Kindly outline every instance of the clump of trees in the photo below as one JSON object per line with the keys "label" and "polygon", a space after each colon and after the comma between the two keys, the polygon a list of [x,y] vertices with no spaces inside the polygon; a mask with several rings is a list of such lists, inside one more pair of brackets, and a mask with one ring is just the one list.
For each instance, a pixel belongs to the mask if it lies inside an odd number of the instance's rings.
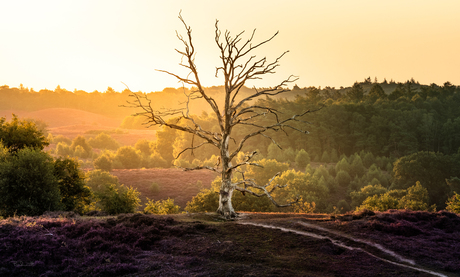
{"label": "clump of trees", "polygon": [[82,173],[78,170],[78,163],[74,160],[66,158],[54,159],[47,153],[43,151],[48,142],[42,132],[32,123],[13,116],[11,121],[7,122],[5,118],[0,119],[1,138],[0,143],[0,215],[5,217],[16,215],[39,215],[46,211],[61,210],[83,213],[85,205],[89,204],[90,191],[83,181]]}
{"label": "clump of trees", "polygon": [[[7,217],[17,215],[40,215],[47,211],[71,211],[81,214],[94,210],[104,212],[108,214],[129,213],[135,212],[140,203],[139,194],[137,190],[119,183],[117,178],[105,171],[97,170],[89,171],[86,175],[82,172],[78,161],[69,157],[62,157],[54,158],[48,153],[43,151],[44,147],[49,144],[46,138],[36,126],[28,121],[15,117],[8,123],[4,118],[0,119],[1,138],[0,143],[0,216]],[[91,147],[83,136],[79,136],[73,140],[69,148],[74,148],[76,153],[80,147],[86,153],[91,153]]]}

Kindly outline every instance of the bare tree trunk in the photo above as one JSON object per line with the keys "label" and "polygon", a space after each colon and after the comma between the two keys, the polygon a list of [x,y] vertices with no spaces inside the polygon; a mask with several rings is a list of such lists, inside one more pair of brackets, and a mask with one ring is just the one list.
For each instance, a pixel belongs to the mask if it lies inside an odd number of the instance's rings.
{"label": "bare tree trunk", "polygon": [[221,149],[222,171],[221,175],[222,179],[221,187],[219,193],[219,206],[216,212],[221,215],[228,219],[231,218],[236,217],[237,215],[233,208],[232,203],[232,198],[233,192],[235,188],[232,182],[233,172],[232,165],[228,148],[229,141],[230,136],[228,134],[223,137],[223,141]]}
{"label": "bare tree trunk", "polygon": [[[220,51],[221,66],[216,68],[216,76],[222,74],[224,78],[225,92],[224,106],[220,107],[213,97],[205,92],[198,76],[198,71],[194,61],[195,55],[195,49],[192,40],[191,29],[179,14],[179,18],[187,31],[186,37],[177,34],[178,38],[184,45],[184,51],[176,50],[185,59],[181,65],[191,71],[185,78],[167,71],[159,70],[175,77],[182,82],[193,86],[191,93],[186,94],[187,100],[184,108],[157,110],[153,109],[150,101],[145,94],[131,93],[135,100],[129,104],[133,107],[139,107],[144,110],[136,114],[148,117],[148,125],[166,126],[175,130],[188,133],[200,138],[202,142],[196,145],[192,139],[191,146],[180,152],[176,158],[186,151],[193,151],[204,145],[211,145],[220,150],[220,162],[214,166],[202,165],[184,170],[192,170],[207,169],[220,173],[222,178],[219,194],[219,205],[217,213],[227,218],[233,218],[238,215],[233,208],[231,199],[235,190],[259,197],[268,197],[275,206],[282,207],[290,206],[298,201],[282,205],[278,204],[271,195],[274,189],[285,187],[277,184],[271,185],[277,174],[265,185],[257,185],[253,179],[245,179],[244,174],[240,169],[246,166],[261,166],[250,160],[257,154],[256,150],[245,156],[244,161],[239,161],[233,166],[232,161],[242,150],[247,140],[256,137],[265,137],[279,146],[267,131],[281,131],[286,133],[285,129],[291,129],[305,134],[309,131],[299,129],[294,123],[308,123],[300,118],[311,112],[308,110],[289,116],[284,115],[275,108],[256,102],[264,97],[274,97],[288,91],[287,85],[296,81],[297,77],[291,75],[274,87],[266,88],[260,90],[254,89],[250,94],[240,94],[240,90],[245,87],[246,81],[260,79],[264,75],[275,73],[275,69],[279,66],[279,61],[288,51],[284,52],[272,62],[268,62],[266,57],[258,58],[251,53],[256,49],[272,40],[278,33],[259,43],[253,43],[255,29],[247,41],[242,40],[243,31],[232,38],[229,31],[221,32],[216,21],[215,28],[215,41]],[[215,114],[220,131],[216,132],[203,129],[189,112],[190,101],[203,98]],[[253,129],[237,142],[231,135],[234,126],[245,126]],[[242,180],[235,183],[232,182],[234,172],[242,174]],[[228,145],[231,140],[235,143],[235,147],[231,152]],[[263,123],[262,118],[272,118],[271,123]],[[167,120],[173,117],[177,117],[175,121]]]}
{"label": "bare tree trunk", "polygon": [[219,206],[216,212],[221,215],[228,219],[233,218],[237,216],[237,214],[233,208],[232,203],[232,196],[234,191],[234,187],[232,185],[231,180],[225,179],[227,180],[222,180],[221,191],[220,189],[219,196]]}

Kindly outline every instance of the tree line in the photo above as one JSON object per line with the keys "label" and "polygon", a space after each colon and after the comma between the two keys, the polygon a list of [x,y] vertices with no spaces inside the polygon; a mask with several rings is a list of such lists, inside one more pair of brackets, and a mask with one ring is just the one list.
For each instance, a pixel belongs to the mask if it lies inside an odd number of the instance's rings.
{"label": "tree line", "polygon": [[[250,140],[242,150],[257,149],[257,161],[274,159],[289,166],[284,172],[298,170],[285,175],[295,179],[304,178],[303,186],[298,187],[297,191],[309,192],[313,190],[307,186],[316,185],[323,192],[314,196],[298,193],[302,198],[305,210],[311,209],[314,202],[316,211],[348,210],[363,207],[377,209],[402,207],[412,202],[427,209],[435,205],[438,210],[456,204],[447,200],[456,198],[459,191],[458,171],[460,140],[460,112],[457,108],[460,103],[460,89],[448,82],[442,85],[421,85],[412,80],[404,83],[378,83],[367,80],[347,88],[294,88],[290,93],[290,99],[267,98],[259,100],[266,106],[276,108],[287,114],[298,111],[305,107],[314,109],[321,105],[326,106],[321,110],[308,116],[310,135],[300,136],[289,130],[269,134],[281,145],[282,149],[268,140]],[[210,165],[217,162],[217,154],[213,149],[202,148],[198,151],[184,153],[177,159],[179,152],[193,143],[200,143],[199,139],[189,134],[182,134],[168,128],[157,130],[157,140],[141,142],[116,153],[121,147],[105,134],[86,141],[83,137],[72,141],[56,137],[56,153],[64,157],[68,155],[97,160],[101,169],[108,164],[114,168],[164,167],[177,166],[185,168],[206,160]],[[212,130],[217,120],[206,112],[193,116],[200,125],[207,126]],[[242,203],[246,203],[245,209],[260,210],[250,202],[246,195]],[[98,154],[91,153],[86,144],[94,148],[110,148]],[[323,169],[308,167],[309,162],[319,162],[323,164]],[[249,130],[241,129],[234,132],[236,138]],[[281,196],[288,200],[297,195]],[[202,193],[191,204],[204,197]],[[406,202],[398,201],[406,196]],[[276,182],[291,178],[284,177]],[[423,204],[418,203],[415,194]],[[128,165],[130,161],[134,161],[134,165]]]}

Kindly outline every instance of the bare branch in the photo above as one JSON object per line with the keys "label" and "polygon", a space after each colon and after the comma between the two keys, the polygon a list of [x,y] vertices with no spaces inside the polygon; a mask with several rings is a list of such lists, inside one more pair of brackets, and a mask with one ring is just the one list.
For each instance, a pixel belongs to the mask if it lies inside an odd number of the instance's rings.
{"label": "bare branch", "polygon": [[222,173],[220,170],[214,167],[206,166],[198,166],[193,168],[189,168],[177,167],[183,169],[185,171],[190,171],[206,169],[219,173],[219,174]]}
{"label": "bare branch", "polygon": [[[157,125],[169,127],[192,135],[191,145],[180,151],[176,157],[177,160],[185,151],[194,151],[205,145],[210,144],[219,149],[220,156],[219,163],[214,166],[207,166],[203,165],[191,168],[182,168],[187,171],[206,169],[222,174],[222,182],[219,197],[219,213],[226,216],[231,217],[236,215],[231,204],[231,195],[234,190],[246,192],[259,197],[266,196],[278,207],[287,207],[298,201],[282,205],[278,204],[270,194],[275,190],[286,186],[272,185],[277,173],[266,185],[257,185],[254,180],[244,178],[244,172],[242,181],[235,183],[231,181],[234,172],[239,172],[245,166],[262,166],[256,162],[251,161],[257,152],[246,155],[242,161],[232,165],[232,161],[243,148],[248,139],[259,136],[269,139],[279,147],[282,148],[270,135],[270,131],[281,131],[285,133],[289,129],[308,135],[308,131],[302,129],[299,125],[309,123],[302,119],[310,110],[303,111],[291,116],[286,116],[279,110],[262,103],[255,102],[262,97],[274,97],[288,91],[287,85],[298,80],[296,76],[291,75],[273,87],[259,90],[255,89],[245,96],[241,95],[246,83],[251,80],[260,79],[264,76],[275,73],[280,61],[289,51],[284,52],[271,62],[265,57],[258,57],[253,53],[260,47],[271,41],[277,36],[278,32],[266,39],[254,44],[255,28],[247,40],[243,39],[244,31],[232,36],[228,30],[222,32],[219,28],[217,19],[215,23],[215,42],[219,50],[221,64],[215,70],[216,77],[222,75],[224,79],[223,85],[225,90],[223,97],[224,104],[220,107],[215,99],[205,92],[200,80],[195,60],[196,51],[192,39],[192,31],[179,12],[179,19],[185,28],[185,32],[183,36],[176,31],[176,35],[184,48],[175,50],[181,57],[180,66],[186,68],[188,73],[184,76],[165,70],[157,70],[176,78],[179,82],[193,86],[191,93],[184,93],[186,101],[182,103],[183,108],[154,110],[146,94],[132,93],[133,101],[127,102],[133,107],[142,109],[136,115],[147,117],[149,126]],[[203,129],[197,117],[190,114],[190,106],[193,101],[200,98],[204,99],[216,117],[220,129],[218,133]],[[236,141],[232,132],[237,125],[248,126],[250,130]],[[235,149],[229,150],[231,139],[235,142]],[[195,138],[203,139],[195,145]],[[259,190],[257,194],[252,189]],[[270,120],[268,124],[265,119]]]}
{"label": "bare branch", "polygon": [[[279,173],[278,173],[274,176],[273,176],[267,184],[263,186],[255,184],[255,183],[253,179],[245,179],[237,183],[233,184],[235,188],[235,190],[242,192],[251,194],[257,197],[261,197],[265,196],[269,198],[274,205],[278,207],[287,207],[291,206],[299,201],[299,198],[294,201],[286,204],[278,204],[274,199],[271,194],[275,189],[286,187],[276,184],[270,191],[266,188],[269,187],[275,178],[281,174]],[[246,188],[247,187],[252,187],[262,191],[262,193],[257,193],[253,191]],[[240,185],[243,184],[246,186],[244,188],[237,186]]]}

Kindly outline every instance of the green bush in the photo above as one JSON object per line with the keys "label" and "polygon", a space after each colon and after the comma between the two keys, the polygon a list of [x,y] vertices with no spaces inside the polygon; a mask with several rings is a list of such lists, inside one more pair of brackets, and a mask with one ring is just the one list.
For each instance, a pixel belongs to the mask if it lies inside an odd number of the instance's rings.
{"label": "green bush", "polygon": [[46,211],[60,210],[64,208],[61,202],[61,196],[59,188],[58,179],[54,174],[54,163],[52,157],[47,153],[29,148],[24,148],[19,150],[14,154],[9,153],[7,149],[0,143],[0,215],[6,217],[16,215],[25,215],[34,216],[43,214]]}
{"label": "green bush", "polygon": [[10,122],[6,122],[6,118],[2,117],[0,119],[0,140],[7,149],[11,152],[16,152],[27,147],[42,150],[49,144],[42,130],[39,129],[35,123],[28,120],[20,120],[17,116],[13,114],[13,117]]}
{"label": "green bush", "polygon": [[450,198],[448,200],[446,203],[447,206],[446,209],[447,210],[454,213],[460,213],[460,195],[455,192],[454,191],[454,195]]}
{"label": "green bush", "polygon": [[343,199],[341,200],[337,203],[337,210],[341,212],[342,213],[347,212],[351,210],[351,208],[347,201]]}
{"label": "green bush", "polygon": [[411,187],[407,189],[407,194],[400,199],[398,204],[398,208],[403,209],[409,209],[414,211],[419,210],[428,210],[428,207],[429,197],[427,189],[423,187],[420,183],[421,182],[416,182],[416,185]]}
{"label": "green bush", "polygon": [[368,185],[358,190],[360,191],[352,191],[350,194],[352,201],[351,205],[352,207],[356,207],[362,204],[365,199],[372,196],[386,193],[388,190],[382,186],[380,185]]}
{"label": "green bush", "polygon": [[217,210],[218,206],[219,195],[215,190],[211,189],[202,189],[197,195],[193,197],[191,201],[187,202],[185,209],[186,211],[191,213],[202,212],[214,212]]}
{"label": "green bush", "polygon": [[71,143],[70,148],[74,151],[74,155],[81,158],[87,158],[91,157],[92,153],[92,149],[91,147],[83,136],[78,136],[72,141],[72,145]]}
{"label": "green bush", "polygon": [[136,189],[119,184],[118,178],[105,171],[97,170],[87,172],[87,184],[93,191],[93,203],[96,209],[101,210],[110,214],[127,213],[135,212],[137,208],[140,204],[139,193]]}
{"label": "green bush", "polygon": [[174,205],[174,199],[160,200],[155,202],[152,200],[147,198],[148,201],[144,210],[144,213],[149,214],[160,214],[164,215],[169,214],[175,214],[179,213],[180,209],[179,205]]}
{"label": "green bush", "polygon": [[116,158],[123,166],[123,168],[128,169],[132,169],[139,168],[141,163],[141,156],[133,147],[129,146],[125,146],[120,148],[119,148],[116,153]]}
{"label": "green bush", "polygon": [[161,189],[158,183],[154,182],[150,185],[149,189],[152,194],[156,194],[160,192]]}
{"label": "green bush", "polygon": [[59,156],[65,157],[68,156],[74,156],[74,151],[70,148],[71,147],[64,142],[58,142],[57,146],[56,147],[56,154]]}
{"label": "green bush", "polygon": [[88,205],[90,204],[91,190],[86,185],[84,181],[84,174],[79,168],[78,160],[58,158],[54,163],[54,174],[57,179],[61,197],[61,201],[64,211],[73,211],[79,214],[82,214],[87,211]]}
{"label": "green bush", "polygon": [[100,206],[102,211],[106,212],[109,214],[130,213],[134,213],[139,205],[140,205],[139,192],[131,187],[126,187],[122,185],[109,184],[105,186],[103,190],[97,191],[94,193]]}
{"label": "green bush", "polygon": [[119,143],[109,135],[103,132],[98,134],[95,138],[89,138],[88,143],[91,147],[99,149],[108,149],[115,150],[119,148]]}
{"label": "green bush", "polygon": [[113,163],[111,158],[107,155],[103,154],[94,160],[93,163],[95,169],[99,169],[104,171],[108,171],[108,172],[112,171],[113,167]]}
{"label": "green bush", "polygon": [[391,209],[397,209],[398,207],[398,199],[389,195],[386,193],[387,194],[379,195],[374,195],[365,199],[361,206],[358,207],[357,210],[363,210],[365,209],[373,211],[385,211]]}
{"label": "green bush", "polygon": [[411,187],[406,190],[400,189],[390,190],[383,194],[378,195],[374,195],[365,199],[360,207],[357,208],[357,210],[363,210],[365,209],[375,211],[385,211],[389,209],[407,209],[415,211],[420,210],[435,210],[437,206],[433,205],[430,208],[428,205],[428,193],[427,189],[421,186],[420,182],[417,182],[417,184]]}

